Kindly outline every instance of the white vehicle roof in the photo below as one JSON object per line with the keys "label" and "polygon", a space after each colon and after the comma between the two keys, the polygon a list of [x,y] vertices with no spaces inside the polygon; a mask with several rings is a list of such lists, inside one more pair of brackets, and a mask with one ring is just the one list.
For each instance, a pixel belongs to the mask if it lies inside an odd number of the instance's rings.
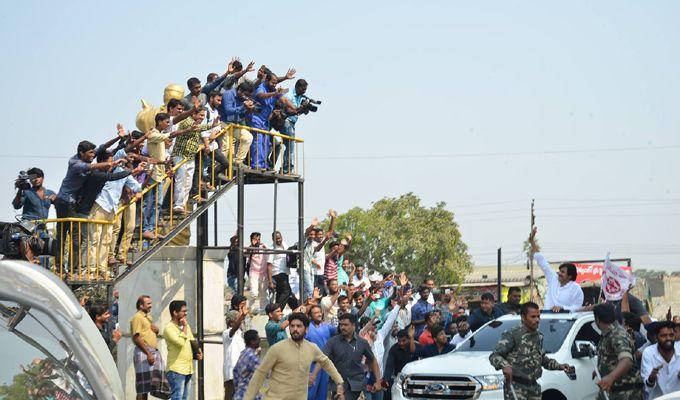
{"label": "white vehicle roof", "polygon": [[78,361],[79,367],[88,379],[97,399],[124,399],[122,384],[112,357],[99,331],[68,287],[52,273],[27,262],[10,260],[0,260],[0,300],[10,301],[36,309],[51,317]]}
{"label": "white vehicle roof", "polygon": [[[542,319],[562,319],[579,320],[577,319],[592,317],[593,313],[591,312],[581,312],[561,313],[557,313],[547,312],[542,309],[540,317]],[[508,320],[517,320],[521,319],[521,315],[510,314],[506,314],[496,319],[501,321]]]}

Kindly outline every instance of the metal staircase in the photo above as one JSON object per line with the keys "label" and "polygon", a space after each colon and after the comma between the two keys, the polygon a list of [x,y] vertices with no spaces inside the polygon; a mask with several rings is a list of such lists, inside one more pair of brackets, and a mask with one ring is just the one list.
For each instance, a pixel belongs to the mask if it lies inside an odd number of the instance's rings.
{"label": "metal staircase", "polygon": [[175,237],[209,209],[218,199],[236,185],[236,177],[233,177],[232,179],[221,185],[203,202],[196,207],[192,212],[186,215],[168,232],[164,238],[154,244],[146,250],[124,271],[116,277],[114,283],[117,284],[123,280],[164,247],[170,243]]}

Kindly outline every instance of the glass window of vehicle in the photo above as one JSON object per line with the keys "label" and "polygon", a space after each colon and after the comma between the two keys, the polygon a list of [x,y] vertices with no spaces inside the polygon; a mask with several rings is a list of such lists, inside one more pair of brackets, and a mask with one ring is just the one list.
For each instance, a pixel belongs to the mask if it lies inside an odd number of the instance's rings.
{"label": "glass window of vehicle", "polygon": [[[516,320],[494,321],[475,332],[471,338],[457,347],[455,351],[493,351],[500,340],[502,333],[520,324],[521,320],[517,319]],[[539,330],[544,334],[543,347],[546,353],[553,353],[559,350],[572,326],[575,321],[564,319],[541,319],[539,326]]]}
{"label": "glass window of vehicle", "polygon": [[600,335],[595,330],[592,325],[594,323],[585,323],[579,330],[576,336],[575,341],[591,341],[596,347],[598,344],[600,339]]}
{"label": "glass window of vehicle", "polygon": [[23,398],[30,399],[65,398],[93,400],[91,387],[83,373],[79,370],[78,363],[53,321],[43,312],[25,307],[13,302],[0,300],[0,357],[3,366],[0,370],[0,399],[8,398],[15,399]]}

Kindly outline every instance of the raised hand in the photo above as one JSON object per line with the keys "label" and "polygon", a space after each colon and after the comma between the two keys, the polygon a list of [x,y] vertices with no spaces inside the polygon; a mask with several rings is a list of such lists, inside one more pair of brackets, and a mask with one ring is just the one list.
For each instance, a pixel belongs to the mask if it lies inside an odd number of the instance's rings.
{"label": "raised hand", "polygon": [[117,123],[116,127],[118,135],[121,139],[125,137],[126,135],[126,131],[125,131],[123,126],[121,123]]}
{"label": "raised hand", "polygon": [[287,80],[288,79],[293,79],[295,76],[296,70],[292,68],[288,70],[285,76]]}
{"label": "raised hand", "polygon": [[246,72],[250,72],[254,71],[254,63],[255,65],[254,61],[253,61],[249,62],[249,63],[246,68]]}
{"label": "raised hand", "polygon": [[288,93],[289,89],[287,88],[282,88],[280,87],[276,89],[276,92],[281,95]]}

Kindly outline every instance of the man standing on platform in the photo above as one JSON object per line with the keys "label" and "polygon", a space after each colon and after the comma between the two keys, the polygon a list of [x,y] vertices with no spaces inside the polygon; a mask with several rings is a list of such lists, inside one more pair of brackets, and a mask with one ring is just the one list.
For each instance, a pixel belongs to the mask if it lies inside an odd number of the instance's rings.
{"label": "man standing on platform", "polygon": [[268,258],[268,254],[255,249],[266,249],[265,245],[261,243],[261,235],[258,231],[250,234],[250,244],[253,249],[248,249],[249,255],[247,260],[249,267],[249,281],[250,291],[249,308],[253,309],[253,314],[257,314],[264,310],[265,306],[268,304],[267,293],[269,286],[267,283],[268,277],[267,270]]}
{"label": "man standing on platform", "polygon": [[[276,292],[276,302],[282,310],[288,305],[293,310],[298,307],[299,303],[292,290],[290,283],[290,269],[287,263],[287,253],[272,254],[269,258],[268,271],[269,289]],[[282,235],[278,230],[273,235],[273,250],[285,250],[288,248],[286,244],[283,240]]]}

